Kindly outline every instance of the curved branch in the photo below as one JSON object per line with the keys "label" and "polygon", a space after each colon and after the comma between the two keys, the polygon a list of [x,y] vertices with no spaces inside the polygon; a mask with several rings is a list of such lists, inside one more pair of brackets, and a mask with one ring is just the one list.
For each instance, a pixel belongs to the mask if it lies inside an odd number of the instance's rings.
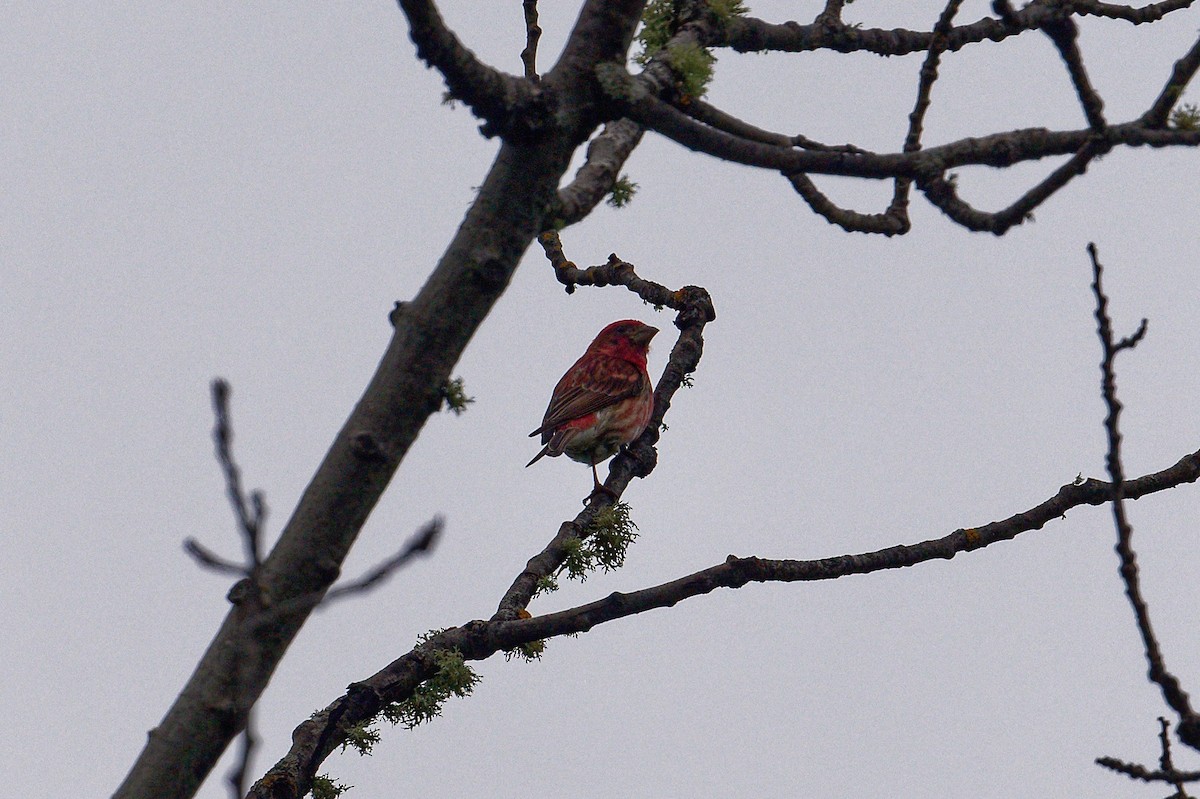
{"label": "curved branch", "polygon": [[1074,178],[1084,173],[1092,160],[1111,148],[1102,139],[1097,138],[1088,141],[1075,155],[1005,209],[992,213],[977,210],[959,198],[953,182],[941,175],[918,180],[918,186],[933,205],[941,210],[954,221],[970,230],[986,232],[1001,235],[1013,226],[1028,220],[1033,210]]}
{"label": "curved branch", "polygon": [[528,133],[540,123],[541,114],[531,113],[531,106],[537,93],[534,81],[524,80],[498,70],[479,60],[445,24],[433,0],[397,0],[409,23],[411,39],[417,47],[417,55],[431,67],[436,68],[444,77],[450,96],[464,103],[485,123],[481,129],[485,136]]}
{"label": "curved branch", "polygon": [[[784,582],[824,580],[916,565],[927,561],[952,558],[959,553],[977,550],[1041,527],[1077,506],[1102,504],[1113,499],[1113,484],[1090,479],[1063,486],[1055,496],[1024,512],[981,527],[957,530],[942,538],[865,553],[806,561],[729,557],[725,562],[660,585],[628,593],[614,593],[603,599],[563,611],[525,619],[478,620],[439,633],[363,681],[352,684],[347,693],[295,729],[291,750],[250,790],[250,799],[299,799],[311,785],[312,777],[326,757],[346,740],[348,730],[372,720],[388,704],[408,699],[418,685],[436,671],[434,652],[455,649],[465,660],[482,660],[506,650],[551,637],[585,632],[600,624],[677,603],[722,588],[739,588],[751,582]],[[1187,455],[1169,469],[1124,482],[1124,497],[1132,499],[1200,479],[1200,451]]]}
{"label": "curved branch", "polygon": [[796,191],[808,204],[814,212],[849,232],[875,233],[889,236],[906,234],[912,227],[907,213],[909,180],[905,179],[896,180],[892,200],[886,210],[879,214],[864,214],[837,206],[822,193],[808,176],[801,172],[785,176]]}
{"label": "curved branch", "polygon": [[640,125],[628,119],[621,119],[606,124],[603,130],[589,143],[584,164],[580,167],[571,183],[559,190],[556,208],[550,213],[553,218],[561,220],[564,226],[574,224],[588,215],[611,190],[626,161],[640,142],[644,131]]}
{"label": "curved branch", "polygon": [[[653,96],[642,94],[625,109],[630,118],[690,149],[732,162],[786,173],[801,172],[879,179],[902,177],[916,178],[933,166],[943,169],[972,165],[1003,167],[1053,156],[1075,154],[1094,134],[1093,130],[1051,131],[1045,128],[1018,129],[979,137],[970,137],[909,153],[882,154],[864,151],[855,153],[800,151],[741,138],[701,123]],[[1200,146],[1200,131],[1147,128],[1139,120],[1107,127],[1104,137],[1110,146]]]}

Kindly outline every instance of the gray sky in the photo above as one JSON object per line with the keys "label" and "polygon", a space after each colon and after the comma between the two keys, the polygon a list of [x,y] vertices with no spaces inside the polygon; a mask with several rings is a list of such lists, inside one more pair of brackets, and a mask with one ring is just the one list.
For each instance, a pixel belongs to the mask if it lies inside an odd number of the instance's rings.
{"label": "gray sky", "polygon": [[[0,170],[0,273],[4,457],[0,464],[4,562],[0,702],[15,722],[4,726],[7,794],[31,797],[106,796],[115,788],[224,617],[228,581],[198,569],[180,550],[188,535],[232,557],[240,551],[210,442],[209,379],[232,381],[235,446],[248,485],[265,490],[275,535],[384,351],[391,304],[416,292],[453,233],[496,151],[465,109],[441,106],[441,78],[417,63],[399,10],[379,3],[43,3],[0,6]],[[846,234],[815,217],[779,177],[717,162],[650,135],[627,166],[641,190],[628,210],[602,209],[563,236],[569,258],[599,264],[614,250],[653,281],[707,286],[718,311],[693,388],[676,396],[654,474],[625,493],[642,534],[621,571],[567,586],[530,607],[539,614],[671,579],[737,554],[811,559],[918,541],[1028,510],[1078,475],[1103,476],[1102,412],[1085,243],[1099,244],[1119,333],[1150,317],[1147,341],[1118,364],[1129,475],[1162,469],[1199,445],[1197,153],[1115,150],[1003,239],[961,231],[916,198],[912,234],[895,240]],[[434,792],[454,796],[1157,796],[1091,765],[1102,754],[1154,764],[1159,713],[1117,573],[1108,508],[1087,508],[1011,542],[941,563],[819,584],[754,586],[718,593],[551,643],[541,663],[483,662],[475,697],[449,702],[442,718],[413,732],[387,728],[372,758],[335,754],[324,769],[364,798]],[[441,549],[369,596],[317,614],[299,637],[260,704],[258,775],[286,751],[293,726],[410,647],[419,633],[489,616],[504,589],[589,489],[587,468],[561,458],[524,470],[551,387],[605,322],[633,316],[664,328],[649,362],[660,371],[670,346],[671,321],[619,288],[564,294],[535,248],[456,369],[476,400],[466,415],[431,418],[345,567],[351,577],[387,555],[434,513],[448,518]],[[900,149],[920,59],[721,54],[710,100],[770,128],[887,151]],[[947,57],[927,122],[927,145],[1024,125],[1081,128],[1084,120],[1049,40],[1030,34]],[[1130,507],[1149,602],[1169,664],[1194,692],[1200,684],[1196,583],[1198,490],[1187,486]],[[1080,42],[1111,121],[1141,114],[1196,34],[1200,12],[1186,11],[1157,26],[1088,23]],[[523,41],[519,3],[446,2],[445,14],[473,50],[514,73]],[[992,210],[1008,203],[1051,168],[1049,161],[1008,171],[962,170],[963,195]],[[873,26],[930,27],[941,3],[858,0],[846,17]],[[543,67],[556,55],[578,4],[543,2]],[[837,201],[882,211],[889,187],[819,179]],[[749,3],[759,17],[810,21],[821,3]],[[225,797],[225,762],[200,796]],[[967,0],[960,22],[987,14],[987,2]]]}

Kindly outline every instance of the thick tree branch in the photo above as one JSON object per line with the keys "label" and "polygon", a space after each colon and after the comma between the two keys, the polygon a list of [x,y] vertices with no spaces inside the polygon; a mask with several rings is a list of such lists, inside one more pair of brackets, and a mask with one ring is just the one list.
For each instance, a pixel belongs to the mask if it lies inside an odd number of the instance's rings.
{"label": "thick tree branch", "polygon": [[[614,593],[603,599],[563,611],[525,619],[511,619],[497,614],[492,621],[474,621],[439,633],[367,679],[352,685],[347,693],[295,729],[291,751],[249,792],[252,799],[297,799],[308,789],[313,775],[327,756],[346,740],[346,731],[373,719],[387,705],[409,698],[416,687],[435,672],[433,653],[439,650],[456,650],[465,660],[480,660],[545,638],[586,632],[597,625],[678,603],[723,588],[739,588],[751,582],[784,582],[824,580],[910,566],[980,549],[1041,527],[1080,505],[1100,505],[1113,499],[1113,484],[1090,479],[1063,486],[1054,497],[1022,513],[976,528],[960,529],[942,538],[865,553],[806,561],[729,557],[725,562],[661,585],[628,593]],[[1200,451],[1187,455],[1172,467],[1124,483],[1125,496],[1131,499],[1200,479]]]}
{"label": "thick tree branch", "polygon": [[[533,146],[504,145],[450,246],[417,296],[393,316],[395,332],[374,377],[343,427],[255,578],[240,582],[230,596],[234,606],[188,682],[159,726],[150,732],[147,745],[115,796],[166,799],[192,796],[232,738],[244,727],[246,716],[313,607],[337,576],[347,552],[427,418],[442,405],[442,390],[466,344],[506,286],[527,245],[546,224],[545,215],[574,149],[573,135],[564,134]],[[237,693],[230,692],[230,674],[245,672]],[[283,614],[274,610],[280,606],[296,609]]]}
{"label": "thick tree branch", "polygon": [[557,78],[570,76],[573,80],[585,75],[588,81],[594,80],[594,70],[598,64],[615,61],[624,63],[642,15],[646,0],[586,0],[561,56],[551,71]]}

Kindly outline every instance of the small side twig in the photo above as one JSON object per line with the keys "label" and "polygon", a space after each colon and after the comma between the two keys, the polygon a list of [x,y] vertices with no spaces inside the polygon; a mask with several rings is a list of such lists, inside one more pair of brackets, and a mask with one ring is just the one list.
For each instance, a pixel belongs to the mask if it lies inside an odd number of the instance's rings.
{"label": "small side twig", "polygon": [[1145,782],[1166,782],[1176,787],[1176,793],[1166,799],[1192,799],[1183,787],[1185,783],[1200,781],[1200,771],[1176,771],[1171,757],[1168,719],[1159,716],[1160,731],[1159,738],[1161,752],[1159,770],[1152,770],[1136,763],[1130,763],[1111,757],[1100,757],[1095,761],[1098,765],[1137,780]]}
{"label": "small side twig", "polygon": [[240,737],[240,748],[238,760],[227,775],[227,780],[233,799],[242,799],[248,790],[247,777],[250,773],[250,766],[253,753],[259,742],[258,738],[254,731],[253,720],[253,713],[247,715],[246,725]]}
{"label": "small side twig", "polygon": [[538,24],[537,0],[523,0],[523,7],[527,40],[526,46],[520,55],[524,68],[525,77],[535,82],[540,79],[536,69],[537,46],[543,31]]}
{"label": "small side twig", "polygon": [[184,542],[184,550],[202,566],[217,572],[250,578],[261,565],[261,539],[267,511],[262,491],[254,490],[247,496],[242,486],[241,473],[232,453],[233,434],[229,407],[230,385],[223,378],[217,378],[210,384],[215,418],[213,433],[215,453],[225,479],[226,493],[235,516],[245,549],[245,563],[239,564],[218,555],[189,536]]}
{"label": "small side twig", "polygon": [[224,379],[218,378],[211,383],[211,388],[215,420],[213,435],[217,457],[225,477],[227,494],[244,540],[248,562],[252,567],[261,564],[261,533],[266,514],[265,502],[261,491],[252,491],[247,498],[242,487],[240,470],[232,456],[232,430],[230,422],[229,406],[230,386]]}
{"label": "small side twig", "polygon": [[399,570],[416,556],[428,554],[432,552],[444,528],[444,517],[436,516],[415,533],[398,553],[371,569],[358,579],[333,587],[326,594],[322,604],[352,595],[367,592]]}

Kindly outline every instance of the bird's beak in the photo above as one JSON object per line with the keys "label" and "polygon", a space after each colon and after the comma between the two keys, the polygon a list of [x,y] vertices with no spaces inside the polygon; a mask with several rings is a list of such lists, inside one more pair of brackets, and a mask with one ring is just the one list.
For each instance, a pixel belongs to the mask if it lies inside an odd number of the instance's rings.
{"label": "bird's beak", "polygon": [[660,330],[652,326],[644,325],[628,335],[628,338],[636,344],[642,346],[647,346],[651,340]]}

